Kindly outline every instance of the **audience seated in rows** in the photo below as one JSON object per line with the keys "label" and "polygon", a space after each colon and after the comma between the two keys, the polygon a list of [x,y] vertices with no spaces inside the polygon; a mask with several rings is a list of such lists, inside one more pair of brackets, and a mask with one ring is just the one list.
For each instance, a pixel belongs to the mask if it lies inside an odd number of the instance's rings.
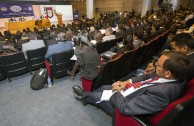
{"label": "audience seated in rows", "polygon": [[[98,89],[91,92],[84,92],[83,89],[78,86],[73,86],[73,91],[75,98],[82,102],[87,102],[101,107],[110,114],[113,114],[115,108],[119,109],[119,112],[125,115],[144,115],[149,117],[154,115],[158,113],[164,109],[168,104],[182,96],[184,92],[184,88],[186,84],[186,80],[188,67],[190,63],[188,59],[184,54],[176,52],[169,51],[163,53],[154,65],[156,70],[156,74],[147,74],[129,79],[123,82],[119,81],[116,82],[111,85],[105,85]],[[103,90],[109,90],[109,93],[107,93]],[[107,98],[103,99],[103,97],[105,94]],[[124,93],[121,93],[123,89]],[[109,98],[107,95],[109,94]]]}
{"label": "audience seated in rows", "polygon": [[[66,50],[72,49],[72,43],[70,42],[73,34],[77,34],[78,30],[86,29],[84,33],[83,30],[78,37],[74,40],[75,52],[77,59],[74,66],[73,70],[68,72],[69,75],[75,77],[75,74],[79,67],[80,67],[81,76],[89,80],[92,80],[98,76],[98,67],[96,67],[100,65],[100,57],[98,54],[94,45],[90,43],[87,31],[87,27],[90,27],[90,31],[89,36],[96,41],[97,45],[99,43],[117,38],[121,36],[127,36],[124,42],[124,46],[118,49],[117,55],[115,57],[120,54],[130,50],[137,46],[141,45],[142,41],[146,42],[156,37],[160,33],[161,27],[168,28],[169,21],[168,16],[167,15],[161,16],[160,20],[152,17],[148,17],[133,19],[135,17],[134,13],[130,14],[131,19],[126,16],[124,20],[120,19],[113,22],[112,20],[111,14],[106,16],[103,20],[99,20],[89,25],[89,23],[81,21],[77,21],[71,25],[63,26],[62,27],[58,25],[57,27],[53,26],[49,30],[45,28],[40,32],[35,29],[33,35],[28,35],[32,32],[29,30],[23,30],[22,36],[20,37],[21,33],[19,32],[14,38],[18,39],[24,39],[24,37],[31,39],[35,39],[35,34],[40,39],[46,40],[57,37],[60,43],[52,45],[49,45],[47,53],[45,57],[49,59],[52,62],[51,58],[53,53],[62,52]],[[145,74],[141,76],[131,79],[131,82],[129,81],[123,82],[119,81],[114,83],[112,87],[111,86],[103,87],[93,92],[84,92],[78,87],[74,86],[73,88],[76,98],[84,102],[86,101],[100,106],[108,112],[112,114],[114,109],[109,103],[105,101],[98,104],[95,102],[99,101],[102,93],[102,89],[106,89],[115,90],[109,101],[116,108],[123,114],[130,115],[148,114],[149,116],[157,113],[161,111],[167,105],[174,100],[180,97],[182,93],[185,82],[185,78],[193,77],[193,53],[193,39],[189,36],[185,34],[176,35],[172,40],[171,45],[175,52],[166,52],[157,60],[153,62],[152,68],[156,69],[156,74],[160,77],[157,83],[162,83],[155,86],[153,81],[152,86],[144,87],[136,91],[130,95],[123,97],[119,91],[125,88],[128,83],[141,81],[144,76],[147,80],[147,77],[156,76],[153,74]],[[24,53],[28,50],[44,47],[44,42],[41,40],[35,40],[22,45],[22,49]],[[3,37],[8,39],[13,38],[12,35],[9,31],[5,31]],[[110,27],[118,23],[118,28],[116,32],[116,38],[113,34],[112,27]],[[94,28],[102,29],[107,28],[105,34],[102,40],[102,33],[97,30],[93,31]],[[186,54],[191,62],[191,67],[187,60],[183,54],[175,53],[177,52],[181,52]],[[133,45],[131,45],[132,38],[128,36],[133,35]],[[190,68],[189,72],[185,70],[188,65]],[[10,54],[17,52],[12,49]],[[7,50],[5,45],[2,46],[3,49]],[[172,18],[176,15],[172,14],[170,18]],[[143,107],[142,106],[141,102],[144,102]],[[14,47],[13,43],[10,47]],[[173,93],[173,96],[168,94]],[[97,99],[96,97],[96,96],[100,95]],[[128,41],[131,44],[127,44]],[[185,73],[190,73],[186,75]],[[187,19],[184,20],[187,22]],[[94,97],[90,97],[93,95]],[[138,92],[143,91],[140,93]]]}

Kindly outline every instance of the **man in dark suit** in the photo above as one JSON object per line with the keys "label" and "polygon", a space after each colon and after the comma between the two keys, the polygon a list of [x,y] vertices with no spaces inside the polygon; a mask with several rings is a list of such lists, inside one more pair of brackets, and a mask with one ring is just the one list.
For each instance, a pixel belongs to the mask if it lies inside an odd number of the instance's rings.
{"label": "man in dark suit", "polygon": [[[182,96],[186,82],[186,75],[188,67],[187,67],[190,63],[188,59],[185,55],[181,53],[168,51],[163,53],[158,60],[154,64],[156,70],[156,74],[147,74],[130,79],[123,82],[119,81],[116,82],[112,85],[107,85],[100,88],[92,92],[85,92],[78,86],[73,86],[74,95],[78,100],[91,103],[96,104],[102,107],[106,111],[112,115],[114,111],[114,107],[118,109],[122,114],[129,115],[144,115],[142,114],[151,115],[157,113],[163,110],[168,104]],[[112,90],[113,93],[108,101],[103,101],[98,103],[101,99],[104,90]],[[132,91],[124,97],[121,93],[121,90]],[[156,75],[159,78],[156,81]],[[133,85],[132,88],[129,86]],[[139,84],[139,86],[134,86]]]}
{"label": "man in dark suit", "polygon": [[16,20],[14,16],[13,16],[8,20],[11,22],[15,22]]}

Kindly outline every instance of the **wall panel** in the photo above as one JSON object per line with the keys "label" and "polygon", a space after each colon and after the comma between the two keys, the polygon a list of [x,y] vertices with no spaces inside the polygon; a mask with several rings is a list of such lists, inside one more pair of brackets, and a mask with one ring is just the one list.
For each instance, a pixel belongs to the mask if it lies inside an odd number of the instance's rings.
{"label": "wall panel", "polygon": [[[101,12],[118,11],[130,11],[131,9],[135,9],[137,11],[141,11],[142,7],[142,0],[94,0],[94,17],[96,17],[98,18]],[[72,2],[73,8],[74,10],[78,10],[79,11],[80,19],[82,14],[86,14],[86,0],[81,0],[78,2]],[[169,0],[172,4],[176,10],[178,8],[180,4],[185,5],[186,5],[193,0]],[[156,10],[158,10],[158,0],[152,0],[152,7]],[[99,8],[99,10],[96,14],[95,9],[98,8]],[[163,2],[166,2],[166,0],[163,0]]]}

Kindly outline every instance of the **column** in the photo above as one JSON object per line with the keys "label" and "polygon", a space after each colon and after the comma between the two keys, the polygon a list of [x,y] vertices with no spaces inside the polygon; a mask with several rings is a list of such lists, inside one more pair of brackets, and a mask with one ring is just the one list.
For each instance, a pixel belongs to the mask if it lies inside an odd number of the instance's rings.
{"label": "column", "polygon": [[93,0],[86,0],[86,6],[87,18],[92,19],[94,16],[94,11],[93,13],[94,9],[93,4]]}
{"label": "column", "polygon": [[145,16],[147,11],[150,10],[151,10],[151,8],[152,0],[141,0],[143,1],[142,6],[141,17]]}

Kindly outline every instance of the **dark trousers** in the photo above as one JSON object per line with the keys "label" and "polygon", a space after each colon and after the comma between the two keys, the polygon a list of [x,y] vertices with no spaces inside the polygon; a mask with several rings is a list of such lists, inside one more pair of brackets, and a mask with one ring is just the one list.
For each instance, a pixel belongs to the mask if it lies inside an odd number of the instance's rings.
{"label": "dark trousers", "polygon": [[93,104],[99,105],[101,107],[107,112],[112,115],[113,115],[114,111],[114,109],[110,103],[108,102],[110,101],[104,101],[100,103],[97,104],[96,102],[100,101],[102,94],[103,90],[112,90],[112,86],[110,85],[105,85],[101,87],[96,90],[95,90],[91,92],[85,92],[83,96],[85,101],[86,101]]}

